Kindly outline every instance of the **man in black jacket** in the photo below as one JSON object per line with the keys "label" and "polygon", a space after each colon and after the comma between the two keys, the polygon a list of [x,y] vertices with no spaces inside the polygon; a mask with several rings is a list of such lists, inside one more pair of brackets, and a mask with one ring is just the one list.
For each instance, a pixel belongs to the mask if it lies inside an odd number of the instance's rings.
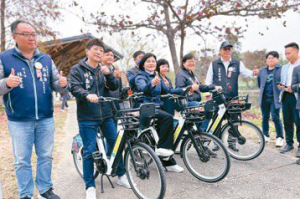
{"label": "man in black jacket", "polygon": [[[109,90],[118,90],[118,85],[117,80],[107,66],[101,65],[100,63],[104,50],[104,45],[99,39],[93,39],[88,42],[86,49],[87,58],[82,59],[81,61],[72,68],[70,75],[70,90],[76,98],[77,106],[77,116],[80,134],[82,138],[84,148],[83,161],[83,174],[86,187],[86,198],[91,199],[95,199],[96,197],[94,173],[94,163],[92,155],[95,150],[96,152],[96,141],[97,129],[100,127],[108,144],[107,149],[107,154],[111,155],[112,149],[117,137],[117,131],[112,117],[111,104],[107,102],[103,103],[98,103],[98,98],[101,96],[109,96]],[[117,184],[130,188],[130,186],[125,176],[125,171],[122,159],[118,167],[117,174],[119,177]]]}
{"label": "man in black jacket", "polygon": [[135,78],[138,73],[142,71],[139,68],[139,64],[141,60],[145,54],[145,52],[141,51],[137,51],[133,54],[133,58],[136,65],[132,68],[127,71],[127,79],[129,83],[130,87],[134,92],[136,91],[135,82]]}
{"label": "man in black jacket", "polygon": [[[119,98],[121,92],[123,87],[122,85],[122,81],[119,68],[113,66],[114,60],[115,62],[113,50],[109,48],[105,48],[104,53],[101,60],[103,65],[107,66],[114,75],[115,79],[116,78],[118,85],[118,89],[114,90],[108,90],[109,94],[110,97]],[[118,110],[120,109],[119,102],[115,101],[116,102],[113,102],[116,109]],[[115,117],[114,120],[117,128],[117,121],[118,121]],[[114,111],[114,117],[116,113],[115,111],[117,110],[113,109]]]}

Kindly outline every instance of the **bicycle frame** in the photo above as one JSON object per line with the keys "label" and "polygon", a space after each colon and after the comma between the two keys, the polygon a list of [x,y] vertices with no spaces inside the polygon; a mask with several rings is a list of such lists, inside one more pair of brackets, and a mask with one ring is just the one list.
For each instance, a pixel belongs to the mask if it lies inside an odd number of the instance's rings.
{"label": "bicycle frame", "polygon": [[[180,117],[177,125],[174,131],[172,132],[174,133],[173,137],[174,145],[173,150],[175,151],[179,145],[179,144],[181,140],[184,135],[184,132],[187,131],[189,136],[190,136],[193,143],[195,145],[197,144],[195,138],[191,135],[193,134],[192,131],[197,131],[195,124],[188,124],[186,123],[186,119],[182,117]],[[141,132],[138,136],[142,135],[143,132],[149,131],[150,128],[151,130],[151,132],[155,139],[155,143],[157,144],[159,139],[157,134],[157,132],[153,127],[149,127]],[[202,155],[202,154],[198,147],[196,147],[196,150],[199,156]],[[154,137],[156,137],[157,135],[157,138]]]}
{"label": "bicycle frame", "polygon": [[110,158],[108,158],[106,152],[102,133],[97,133],[96,143],[98,147],[99,152],[102,157],[102,159],[106,162],[107,166],[106,172],[104,174],[111,176],[113,173],[114,169],[116,169],[120,160],[123,151],[125,147],[125,139],[124,130],[120,130],[122,131],[119,131],[117,138],[112,151]]}
{"label": "bicycle frame", "polygon": [[220,130],[222,127],[222,123],[226,118],[228,121],[228,125],[230,125],[232,130],[232,135],[236,137],[240,137],[241,136],[239,132],[236,128],[232,128],[234,127],[233,124],[230,114],[228,112],[228,103],[224,94],[225,93],[221,93],[220,96],[216,97],[222,102],[218,104],[218,109],[214,112],[213,117],[208,126],[206,130],[206,132],[214,135],[218,137],[222,136],[220,135],[221,131]]}

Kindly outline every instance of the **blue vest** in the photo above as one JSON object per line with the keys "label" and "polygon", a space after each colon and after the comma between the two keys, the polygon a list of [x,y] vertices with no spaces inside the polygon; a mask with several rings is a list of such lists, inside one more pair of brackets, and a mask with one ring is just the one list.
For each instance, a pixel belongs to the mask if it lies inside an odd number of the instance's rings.
{"label": "blue vest", "polygon": [[[238,96],[238,79],[240,72],[240,62],[232,58],[232,59],[228,67],[227,74],[225,68],[225,67],[222,62],[220,57],[219,59],[212,62],[213,72],[213,84],[218,86],[222,86],[223,91],[227,91],[226,96],[229,97],[233,97]],[[232,71],[231,73],[231,77],[228,77],[228,74],[230,67]]]}
{"label": "blue vest", "polygon": [[[10,75],[12,67],[15,71],[15,75],[22,78],[21,84],[17,87],[14,88],[8,93],[3,96],[6,112],[9,120],[14,121],[30,121],[53,117],[53,113],[52,90],[51,86],[52,78],[52,62],[51,57],[41,52],[34,56],[32,60],[26,59],[14,48],[1,53],[0,54],[0,58],[3,65],[4,71],[4,76],[7,77]],[[43,77],[37,78],[37,75],[35,65],[38,62],[43,65],[41,70],[42,76]]]}

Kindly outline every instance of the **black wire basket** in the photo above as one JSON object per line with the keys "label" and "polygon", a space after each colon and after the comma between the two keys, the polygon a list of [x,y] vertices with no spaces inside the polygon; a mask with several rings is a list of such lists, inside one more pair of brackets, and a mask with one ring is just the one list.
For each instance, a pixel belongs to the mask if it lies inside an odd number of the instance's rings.
{"label": "black wire basket", "polygon": [[129,102],[126,101],[118,104],[120,108],[117,113],[116,118],[121,121],[118,123],[121,125],[123,130],[136,130],[140,129],[143,130],[143,129],[148,127],[151,121],[151,120],[155,115],[155,104],[151,103],[147,103],[143,104],[138,108],[131,108],[131,106]]}
{"label": "black wire basket", "polygon": [[240,113],[251,108],[251,103],[248,102],[248,95],[246,96],[238,96],[232,99],[228,102],[228,105],[227,110],[228,108],[228,113]]}
{"label": "black wire basket", "polygon": [[202,123],[205,119],[205,110],[203,105],[195,107],[184,107],[183,117],[185,118],[187,123]]}

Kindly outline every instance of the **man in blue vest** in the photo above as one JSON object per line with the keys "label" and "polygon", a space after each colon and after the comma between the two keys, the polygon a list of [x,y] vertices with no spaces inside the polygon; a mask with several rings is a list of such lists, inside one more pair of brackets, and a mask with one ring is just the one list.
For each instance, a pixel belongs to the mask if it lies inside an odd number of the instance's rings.
{"label": "man in blue vest", "polygon": [[[209,85],[213,84],[217,86],[222,86],[222,89],[226,91],[226,98],[232,98],[238,96],[238,78],[240,74],[246,77],[253,78],[258,75],[259,70],[255,67],[253,71],[249,70],[244,66],[243,62],[239,61],[232,57],[232,46],[227,40],[221,43],[219,54],[220,52],[220,57],[216,60],[211,63],[208,69],[205,84]],[[235,141],[228,145],[231,150],[237,151],[239,150],[236,146]],[[238,115],[233,115],[233,119],[237,119]]]}
{"label": "man in blue vest", "polygon": [[16,43],[15,47],[6,51],[0,53],[0,95],[3,95],[6,113],[8,117],[8,127],[12,141],[15,160],[14,164],[19,192],[19,197],[23,199],[29,198],[33,198],[34,184],[32,174],[31,158],[33,145],[35,145],[35,149],[37,157],[37,167],[35,183],[39,192],[38,198],[57,199],[60,197],[53,193],[53,186],[51,178],[52,162],[52,154],[54,142],[54,136],[55,126],[53,116],[53,112],[52,91],[61,92],[65,92],[67,85],[67,79],[62,76],[62,72],[59,74],[50,56],[39,51],[37,47],[37,34],[35,29],[29,22],[18,20],[11,24],[11,30],[13,38]]}

